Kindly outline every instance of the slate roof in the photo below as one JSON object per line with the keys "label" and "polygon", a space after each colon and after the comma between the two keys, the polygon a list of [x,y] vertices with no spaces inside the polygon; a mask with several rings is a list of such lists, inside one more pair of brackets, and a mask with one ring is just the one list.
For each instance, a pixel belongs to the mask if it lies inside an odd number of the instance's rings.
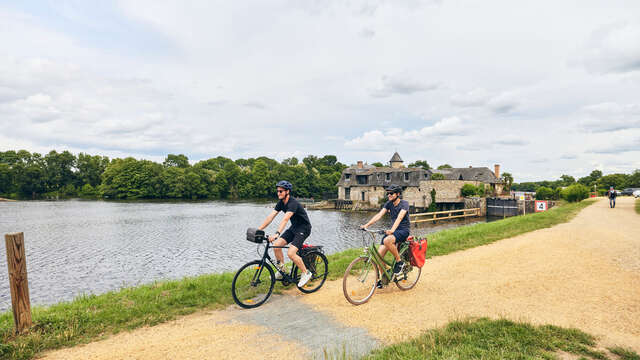
{"label": "slate roof", "polygon": [[390,162],[403,162],[403,161],[398,153],[399,152],[395,152],[391,159],[390,158]]}
{"label": "slate roof", "polygon": [[[351,166],[343,171],[341,178],[336,185],[345,187],[356,186],[381,186],[385,187],[394,184],[401,186],[419,186],[419,182],[425,180],[430,180],[432,172],[421,168],[402,168],[380,167],[375,167],[371,166],[361,169],[356,166]],[[364,184],[359,183],[358,178],[362,176],[366,177],[366,183]],[[407,178],[403,175],[408,172]],[[387,174],[389,174],[389,180],[387,180]],[[346,179],[349,174],[349,180]],[[359,178],[364,180],[365,178]]]}
{"label": "slate roof", "polygon": [[486,167],[471,167],[469,168],[454,168],[437,170],[433,170],[433,173],[439,173],[444,175],[446,180],[460,180],[477,181],[494,184],[495,183],[503,183],[500,179],[495,176],[495,173]]}

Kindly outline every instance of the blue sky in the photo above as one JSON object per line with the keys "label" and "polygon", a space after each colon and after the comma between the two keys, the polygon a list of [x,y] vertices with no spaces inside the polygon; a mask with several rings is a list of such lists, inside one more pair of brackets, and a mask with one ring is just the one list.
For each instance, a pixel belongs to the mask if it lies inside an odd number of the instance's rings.
{"label": "blue sky", "polygon": [[223,155],[231,158],[269,156],[280,160],[292,156],[335,154],[344,163],[387,161],[396,149],[407,162],[423,159],[436,166],[447,162],[458,167],[500,165],[519,181],[554,179],[564,174],[582,177],[595,168],[608,173],[640,169],[640,63],[640,3],[624,1],[511,2],[383,0],[325,1],[273,1],[219,2],[206,1],[174,2],[140,1],[130,2],[48,1],[0,2],[0,146],[0,150],[15,149],[43,152],[53,149],[121,157],[130,156],[161,161],[167,153],[183,153],[193,161]]}

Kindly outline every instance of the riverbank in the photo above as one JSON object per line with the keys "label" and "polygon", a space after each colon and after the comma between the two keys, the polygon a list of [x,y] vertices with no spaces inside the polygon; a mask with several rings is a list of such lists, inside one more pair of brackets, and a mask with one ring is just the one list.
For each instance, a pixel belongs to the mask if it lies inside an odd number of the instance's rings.
{"label": "riverbank", "polygon": [[[46,307],[34,307],[33,312],[34,327],[29,334],[17,337],[12,336],[13,316],[7,312],[0,314],[0,358],[28,359],[45,350],[85,343],[125,330],[129,330],[143,326],[152,326],[201,309],[221,309],[233,303],[230,290],[233,273],[222,273],[174,281],[156,283],[99,295],[82,296],[71,302]],[[439,232],[430,237],[429,256],[434,257],[485,244],[526,232],[544,228],[568,221],[585,207],[591,205],[593,200],[558,207],[543,213],[539,213]],[[361,249],[351,249],[329,256],[331,280],[340,278],[349,262],[361,253]]]}
{"label": "riverbank", "polygon": [[0,202],[14,202],[17,200],[9,199],[8,199],[0,197]]}

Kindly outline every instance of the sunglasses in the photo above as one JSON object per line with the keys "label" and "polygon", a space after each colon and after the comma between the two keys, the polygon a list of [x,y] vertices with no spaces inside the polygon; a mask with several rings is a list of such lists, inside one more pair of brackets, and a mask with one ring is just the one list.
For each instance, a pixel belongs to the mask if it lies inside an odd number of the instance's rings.
{"label": "sunglasses", "polygon": [[277,190],[277,193],[283,193],[287,190]]}
{"label": "sunglasses", "polygon": [[394,193],[387,193],[387,196],[396,194]]}

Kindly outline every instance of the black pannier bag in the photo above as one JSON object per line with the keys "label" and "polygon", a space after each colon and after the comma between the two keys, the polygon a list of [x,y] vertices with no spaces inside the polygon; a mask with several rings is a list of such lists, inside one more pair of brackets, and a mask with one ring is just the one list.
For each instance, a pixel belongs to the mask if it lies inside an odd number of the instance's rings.
{"label": "black pannier bag", "polygon": [[256,243],[262,243],[265,239],[265,233],[263,230],[259,230],[255,228],[248,228],[247,231],[247,240]]}

